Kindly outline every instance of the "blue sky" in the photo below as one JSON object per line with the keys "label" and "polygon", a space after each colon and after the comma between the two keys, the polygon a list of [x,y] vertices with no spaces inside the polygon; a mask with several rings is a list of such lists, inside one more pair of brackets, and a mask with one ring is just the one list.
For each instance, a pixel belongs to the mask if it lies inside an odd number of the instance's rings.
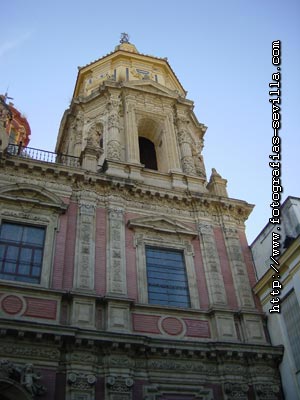
{"label": "blue sky", "polygon": [[71,99],[77,74],[77,66],[82,66],[111,52],[118,43],[121,32],[129,32],[130,39],[141,53],[168,58],[169,62],[183,86],[188,92],[188,98],[195,102],[195,112],[200,122],[208,126],[205,138],[204,158],[208,175],[213,166],[228,182],[229,197],[245,200],[256,205],[246,224],[249,244],[256,237],[271,216],[271,169],[268,165],[272,139],[271,116],[271,106],[269,102],[268,87],[274,68],[271,62],[271,45],[273,40],[282,40],[282,128],[280,133],[282,138],[282,179],[284,190],[282,200],[289,195],[299,196],[299,166],[298,162],[300,145],[299,131],[300,47],[300,2],[295,0],[279,1],[209,0],[163,1],[118,1],[109,2],[90,0],[80,1],[66,1],[12,0],[1,5],[0,51],[0,93],[8,92],[17,108],[27,116],[32,132],[30,146],[53,151],[61,118]]}

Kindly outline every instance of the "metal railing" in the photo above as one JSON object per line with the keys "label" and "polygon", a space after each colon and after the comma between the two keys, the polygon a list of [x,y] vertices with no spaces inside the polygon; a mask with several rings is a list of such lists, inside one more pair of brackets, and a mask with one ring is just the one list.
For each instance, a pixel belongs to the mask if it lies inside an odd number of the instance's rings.
{"label": "metal railing", "polygon": [[71,167],[80,167],[80,161],[79,157],[76,157],[64,154],[59,154],[52,152],[34,148],[26,147],[22,146],[22,142],[19,145],[9,144],[6,150],[6,154],[16,156],[22,158],[30,159],[39,161],[47,163],[52,163],[59,164]]}

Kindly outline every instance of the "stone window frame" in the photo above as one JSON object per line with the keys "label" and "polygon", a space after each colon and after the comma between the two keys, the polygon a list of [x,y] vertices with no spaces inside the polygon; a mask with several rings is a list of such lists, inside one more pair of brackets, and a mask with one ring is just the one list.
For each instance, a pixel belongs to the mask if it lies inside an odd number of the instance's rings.
{"label": "stone window frame", "polygon": [[[137,286],[138,292],[138,302],[141,304],[146,304],[153,307],[166,307],[177,308],[177,307],[149,304],[148,297],[147,269],[146,262],[146,246],[178,250],[183,252],[183,256],[186,270],[191,307],[187,309],[200,309],[200,304],[194,260],[194,250],[191,241],[195,237],[196,233],[185,227],[181,224],[175,223],[168,228],[156,226],[151,226],[151,216],[150,218],[133,220],[129,221],[128,225],[135,230],[134,244],[136,249]],[[160,218],[164,221],[170,222],[170,219]]]}
{"label": "stone window frame", "polygon": [[28,286],[47,287],[47,289],[50,285],[50,278],[52,266],[53,252],[55,235],[55,231],[57,227],[57,223],[53,223],[55,222],[49,218],[45,217],[37,218],[22,215],[22,212],[15,212],[14,216],[9,215],[9,211],[6,209],[1,212],[0,219],[0,224],[4,223],[12,223],[22,225],[24,226],[41,227],[45,229],[45,237],[43,253],[43,258],[41,270],[40,281],[39,283],[34,283],[30,282],[0,279],[1,282],[6,282]]}
{"label": "stone window frame", "polygon": [[[52,273],[54,257],[56,233],[59,227],[59,215],[66,211],[67,206],[55,195],[42,188],[36,187],[35,185],[19,184],[17,185],[10,185],[5,188],[0,188],[0,200],[3,205],[0,214],[0,225],[3,222],[40,227],[45,228],[44,246],[40,282],[36,283],[3,279],[0,279],[1,283],[17,285],[29,287],[38,287],[49,288],[51,284]],[[44,200],[39,200],[37,205],[36,199],[22,198],[22,195],[7,195],[6,192],[12,193],[22,191],[22,189],[33,192],[36,195],[43,194]],[[26,207],[21,206],[23,201]]]}

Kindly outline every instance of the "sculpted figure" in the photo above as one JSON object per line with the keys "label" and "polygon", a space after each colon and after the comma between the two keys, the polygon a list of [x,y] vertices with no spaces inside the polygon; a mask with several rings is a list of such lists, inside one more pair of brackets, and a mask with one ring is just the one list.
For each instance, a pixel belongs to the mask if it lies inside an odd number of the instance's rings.
{"label": "sculpted figure", "polygon": [[197,175],[202,176],[200,177],[206,178],[206,174],[203,160],[203,156],[197,152],[196,148],[193,148],[192,152],[193,160],[194,158],[194,163],[196,170]]}
{"label": "sculpted figure", "polygon": [[93,124],[88,133],[87,143],[91,146],[98,148],[101,147],[101,141],[103,132],[102,125],[98,123],[94,124]]}
{"label": "sculpted figure", "polygon": [[22,385],[30,394],[35,395],[41,395],[45,393],[46,392],[46,388],[42,385],[39,382],[40,378],[40,374],[34,372],[34,369],[32,364],[26,364],[23,369],[21,373],[21,383]]}

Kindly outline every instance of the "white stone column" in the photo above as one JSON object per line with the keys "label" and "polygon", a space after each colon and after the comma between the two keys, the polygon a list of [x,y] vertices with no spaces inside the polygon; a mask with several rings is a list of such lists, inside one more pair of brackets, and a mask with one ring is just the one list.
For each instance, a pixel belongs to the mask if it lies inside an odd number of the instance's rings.
{"label": "white stone column", "polygon": [[169,113],[166,119],[165,124],[166,128],[165,133],[165,137],[164,139],[167,143],[168,151],[170,159],[169,162],[169,169],[175,172],[181,172],[180,157],[176,141],[176,134],[174,125],[173,121],[173,117],[172,113]]}
{"label": "white stone column", "polygon": [[221,270],[221,267],[218,253],[212,227],[211,225],[204,223],[199,223],[198,227],[199,237],[203,258],[204,268],[207,281],[208,290],[209,294],[210,305],[215,306],[226,305],[227,303],[225,288]]}
{"label": "white stone column", "polygon": [[179,119],[177,120],[178,132],[178,138],[180,147],[181,155],[181,160],[183,171],[184,173],[192,175],[196,175],[196,171],[192,152],[189,135],[188,135],[186,126],[187,122],[183,119]]}
{"label": "white stone column", "polygon": [[136,119],[134,105],[131,103],[128,104],[129,99],[126,96],[125,113],[124,117],[125,121],[125,126],[126,148],[126,161],[130,163],[140,163],[139,155],[139,151],[138,132]]}

